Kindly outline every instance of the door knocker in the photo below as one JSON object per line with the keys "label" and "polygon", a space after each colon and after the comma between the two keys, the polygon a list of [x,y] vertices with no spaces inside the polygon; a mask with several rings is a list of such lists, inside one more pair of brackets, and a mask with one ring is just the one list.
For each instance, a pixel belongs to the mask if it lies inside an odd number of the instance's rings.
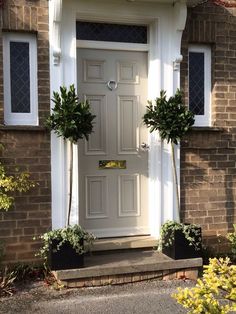
{"label": "door knocker", "polygon": [[107,86],[110,91],[117,89],[117,84],[115,80],[111,80],[107,82]]}

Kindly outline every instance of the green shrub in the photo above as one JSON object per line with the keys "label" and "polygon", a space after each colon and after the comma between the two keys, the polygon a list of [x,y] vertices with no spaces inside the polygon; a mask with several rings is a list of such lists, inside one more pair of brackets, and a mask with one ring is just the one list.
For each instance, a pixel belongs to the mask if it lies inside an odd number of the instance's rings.
{"label": "green shrub", "polygon": [[[0,210],[8,211],[13,204],[14,202],[14,197],[12,196],[12,192],[25,192],[29,190],[31,188],[35,186],[35,184],[29,179],[30,175],[26,172],[19,172],[17,168],[16,170],[17,174],[15,175],[8,175],[6,172],[4,165],[3,165],[0,160]],[[0,151],[4,150],[4,145],[0,142]]]}
{"label": "green shrub", "polygon": [[204,267],[203,279],[198,279],[196,286],[192,288],[178,288],[178,292],[172,296],[177,300],[177,302],[182,305],[189,310],[188,314],[218,314],[235,313],[236,309],[236,266],[232,265],[229,258],[222,258],[218,259],[214,258],[210,260],[210,264]]}
{"label": "green shrub", "polygon": [[14,202],[14,198],[11,193],[14,192],[25,192],[29,190],[31,188],[35,186],[33,182],[29,179],[30,175],[26,172],[19,172],[15,175],[7,175],[5,168],[0,161],[0,210],[8,211],[13,204]]}
{"label": "green shrub", "polygon": [[44,279],[46,274],[43,265],[31,265],[23,263],[17,263],[12,267],[11,271],[14,272],[15,276],[15,282],[20,282],[31,281],[35,280]]}
{"label": "green shrub", "polygon": [[236,258],[236,224],[234,224],[233,227],[234,227],[234,231],[233,233],[229,233],[227,236],[227,237],[231,244],[231,250],[234,258]]}

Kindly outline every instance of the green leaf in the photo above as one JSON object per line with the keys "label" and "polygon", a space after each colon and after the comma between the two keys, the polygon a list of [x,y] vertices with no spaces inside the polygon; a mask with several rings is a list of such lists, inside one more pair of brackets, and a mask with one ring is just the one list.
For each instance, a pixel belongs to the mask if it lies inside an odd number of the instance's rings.
{"label": "green leaf", "polygon": [[58,136],[68,140],[76,144],[78,140],[84,138],[88,140],[90,134],[92,133],[95,116],[91,112],[90,106],[88,101],[82,102],[79,101],[74,85],[71,85],[68,90],[65,86],[60,86],[60,93],[54,91],[52,100],[56,106],[52,109],[52,113],[46,120],[46,124],[47,128],[54,131]]}
{"label": "green leaf", "polygon": [[167,142],[172,142],[176,144],[180,141],[183,137],[191,128],[194,123],[194,116],[192,112],[190,112],[184,104],[182,98],[182,93],[178,89],[175,95],[167,99],[166,95],[166,91],[161,90],[160,97],[156,99],[154,104],[150,101],[148,101],[148,105],[146,108],[146,112],[143,117],[143,122],[150,130],[151,133],[156,130],[159,131],[162,140],[167,140]]}

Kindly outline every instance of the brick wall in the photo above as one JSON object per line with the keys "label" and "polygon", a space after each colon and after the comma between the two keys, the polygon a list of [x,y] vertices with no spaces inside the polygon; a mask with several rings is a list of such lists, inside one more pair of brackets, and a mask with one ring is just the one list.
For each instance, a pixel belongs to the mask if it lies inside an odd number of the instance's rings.
{"label": "brick wall", "polygon": [[236,223],[236,144],[236,8],[226,8],[213,4],[209,2],[188,10],[188,16],[186,28],[182,41],[182,52],[184,59],[181,68],[181,87],[185,91],[186,103],[188,96],[188,44],[200,43],[210,45],[212,50],[212,125],[216,128],[201,130],[194,129],[181,144],[181,194],[182,218],[186,221],[192,223],[199,223],[202,227],[206,244],[215,250],[222,251],[227,249],[227,244],[219,235],[225,236],[227,232],[232,231],[233,223]]}
{"label": "brick wall", "polygon": [[[27,171],[31,174],[31,178],[37,183],[36,187],[30,191],[21,195],[17,195],[14,208],[5,213],[0,211],[0,241],[5,242],[5,261],[13,262],[20,261],[30,261],[35,259],[34,254],[39,245],[33,240],[33,236],[47,231],[51,225],[51,193],[50,189],[51,185],[50,178],[50,138],[49,133],[44,130],[43,123],[47,114],[48,116],[50,106],[49,55],[48,28],[48,0],[4,0],[4,5],[0,12],[0,21],[1,25],[0,34],[0,142],[5,144],[5,148],[0,157],[10,173],[14,173],[16,168]],[[3,66],[2,61],[2,31],[33,32],[37,35],[38,57],[38,97],[39,115],[40,127],[5,127],[3,119],[3,79],[2,70]]]}
{"label": "brick wall", "polygon": [[[49,229],[51,225],[50,174],[50,137],[43,127],[44,118],[49,112],[49,87],[48,0],[4,0],[4,7],[1,11],[0,20],[1,25],[0,32],[0,141],[5,144],[5,148],[0,157],[2,162],[6,165],[10,172],[14,172],[16,167],[30,172],[32,178],[38,185],[27,194],[17,195],[15,207],[7,213],[0,213],[0,241],[5,241],[6,251],[5,260],[12,262],[33,260],[38,244],[32,241],[32,237]],[[193,9],[189,9],[186,30],[183,35],[182,52],[184,58],[181,68],[181,83],[187,99],[187,72],[188,65],[187,48],[189,43],[211,44],[212,50],[212,115],[213,125],[220,130],[193,130],[181,144],[181,192],[182,218],[189,222],[200,223],[203,228],[203,233],[207,244],[216,249],[224,249],[224,243],[218,244],[216,236],[220,234],[224,235],[232,229],[232,225],[236,220],[235,203],[236,195],[235,191],[236,185],[236,69],[236,9],[220,7],[209,2]],[[38,82],[39,104],[39,118],[41,127],[27,128],[8,128],[3,126],[3,94],[2,55],[2,31],[11,31],[33,32],[37,34],[38,54]]]}

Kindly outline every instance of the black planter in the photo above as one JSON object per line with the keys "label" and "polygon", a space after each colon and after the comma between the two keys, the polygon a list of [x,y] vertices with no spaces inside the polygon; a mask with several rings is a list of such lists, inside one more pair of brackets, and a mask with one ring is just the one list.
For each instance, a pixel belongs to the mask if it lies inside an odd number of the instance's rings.
{"label": "black planter", "polygon": [[[167,247],[163,245],[162,249],[162,253],[176,260],[180,259],[184,259],[201,257],[202,255],[202,250],[201,246],[199,250],[195,250],[195,246],[190,246],[188,241],[181,230],[176,230],[174,233],[174,238],[173,243],[169,246]],[[166,240],[164,239],[165,242],[168,242],[168,236],[170,235],[166,235]],[[195,237],[195,234],[190,234],[191,237]],[[199,235],[196,240],[196,242],[199,242]],[[199,226],[198,230],[199,228],[200,235],[201,233],[201,229]]]}
{"label": "black planter", "polygon": [[[65,242],[60,248],[60,250],[56,251],[56,248],[58,244],[58,241],[54,240],[53,239],[52,245],[49,252],[49,264],[51,269],[54,270],[72,269],[85,267],[84,266],[84,254],[79,255],[71,245],[69,242]],[[83,239],[81,242],[82,246],[83,244]]]}

